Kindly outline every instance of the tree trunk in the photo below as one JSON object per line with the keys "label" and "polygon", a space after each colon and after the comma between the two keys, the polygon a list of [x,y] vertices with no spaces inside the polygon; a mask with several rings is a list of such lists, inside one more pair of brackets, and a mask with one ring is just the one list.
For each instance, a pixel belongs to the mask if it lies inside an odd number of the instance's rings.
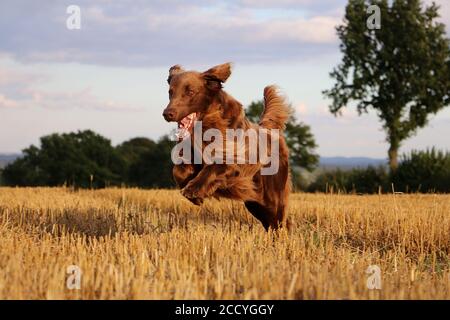
{"label": "tree trunk", "polygon": [[391,144],[388,152],[389,160],[389,164],[391,172],[395,172],[397,170],[398,166],[398,146],[394,143],[391,142]]}
{"label": "tree trunk", "polygon": [[387,140],[389,144],[389,148],[388,153],[389,160],[390,172],[393,173],[397,170],[398,166],[398,151],[400,147],[400,143],[401,141],[398,129],[399,129],[399,121],[398,116],[395,120],[391,121],[391,122],[388,127],[387,134]]}

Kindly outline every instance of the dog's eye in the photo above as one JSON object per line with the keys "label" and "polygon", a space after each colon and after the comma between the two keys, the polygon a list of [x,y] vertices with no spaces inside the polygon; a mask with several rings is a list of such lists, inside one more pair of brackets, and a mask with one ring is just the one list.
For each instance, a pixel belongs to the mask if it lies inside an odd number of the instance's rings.
{"label": "dog's eye", "polygon": [[173,95],[173,91],[171,88],[168,93],[169,93],[169,97],[170,99]]}

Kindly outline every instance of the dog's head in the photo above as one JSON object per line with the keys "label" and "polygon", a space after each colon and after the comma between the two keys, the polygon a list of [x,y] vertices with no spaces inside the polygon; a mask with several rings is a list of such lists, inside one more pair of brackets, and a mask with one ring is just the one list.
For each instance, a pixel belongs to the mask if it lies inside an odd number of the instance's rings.
{"label": "dog's head", "polygon": [[169,76],[167,80],[169,85],[169,103],[162,114],[167,122],[178,122],[178,127],[181,128],[189,129],[192,125],[197,113],[203,111],[211,103],[212,99],[222,88],[222,84],[227,80],[231,73],[231,63],[225,63],[211,68],[204,72],[188,71],[183,70],[181,66],[177,65],[170,68],[169,72]]}

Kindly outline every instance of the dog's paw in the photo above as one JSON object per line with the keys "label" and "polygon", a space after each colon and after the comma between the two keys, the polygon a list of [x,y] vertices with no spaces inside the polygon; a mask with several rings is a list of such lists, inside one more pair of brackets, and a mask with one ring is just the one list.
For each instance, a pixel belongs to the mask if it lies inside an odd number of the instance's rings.
{"label": "dog's paw", "polygon": [[189,183],[188,186],[187,186],[181,190],[181,194],[190,201],[194,204],[200,206],[203,202],[203,198],[199,197],[197,193],[193,188],[189,186]]}

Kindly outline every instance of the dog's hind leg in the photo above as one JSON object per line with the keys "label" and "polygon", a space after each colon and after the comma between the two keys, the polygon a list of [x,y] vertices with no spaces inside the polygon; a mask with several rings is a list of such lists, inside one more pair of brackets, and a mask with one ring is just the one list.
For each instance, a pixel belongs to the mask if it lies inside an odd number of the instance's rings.
{"label": "dog's hind leg", "polygon": [[276,219],[274,220],[274,224],[276,225],[275,229],[279,228],[280,227],[285,227],[289,230],[291,226],[290,223],[289,219],[287,219],[287,215],[286,212],[287,206],[284,204],[279,204],[277,210]]}
{"label": "dog's hind leg", "polygon": [[276,209],[269,207],[271,206],[266,206],[254,201],[246,201],[244,203],[248,211],[256,218],[262,223],[267,232],[270,228],[276,230],[280,228],[286,226],[289,230],[289,225],[287,222],[286,217],[285,206],[279,205]]}
{"label": "dog's hind leg", "polygon": [[272,226],[272,222],[274,214],[273,210],[271,210],[257,202],[253,201],[246,201],[244,203],[247,209],[254,217],[260,221],[266,230],[267,232],[270,226],[271,228]]}

